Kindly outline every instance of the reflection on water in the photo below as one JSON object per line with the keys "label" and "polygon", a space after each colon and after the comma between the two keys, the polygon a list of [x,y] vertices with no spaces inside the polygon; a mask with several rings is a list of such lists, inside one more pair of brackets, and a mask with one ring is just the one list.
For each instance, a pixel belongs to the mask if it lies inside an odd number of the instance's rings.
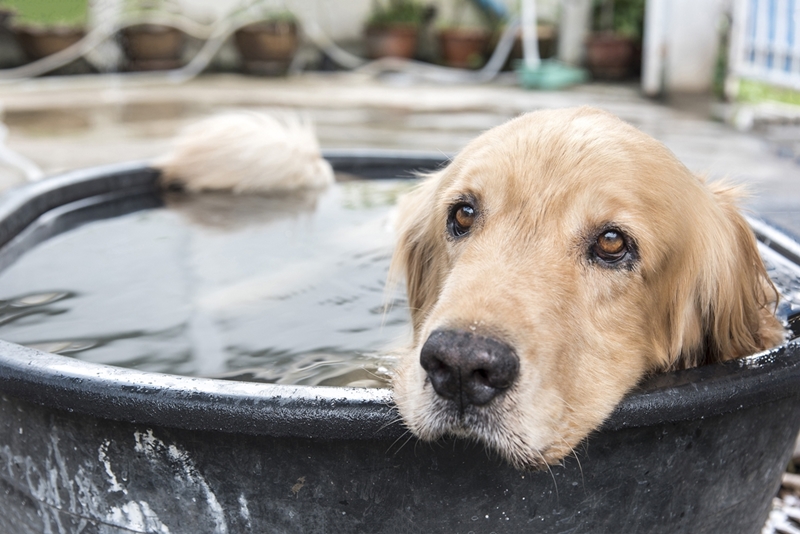
{"label": "reflection on water", "polygon": [[411,186],[408,180],[339,183],[317,197],[237,197],[226,195],[168,196],[165,208],[139,212],[86,225],[48,241],[28,252],[0,276],[0,337],[13,342],[90,361],[151,371],[278,383],[339,386],[384,387],[392,363],[385,350],[408,336],[407,312],[401,295],[394,296],[392,305],[385,311],[385,281],[393,242],[387,218],[398,195]]}

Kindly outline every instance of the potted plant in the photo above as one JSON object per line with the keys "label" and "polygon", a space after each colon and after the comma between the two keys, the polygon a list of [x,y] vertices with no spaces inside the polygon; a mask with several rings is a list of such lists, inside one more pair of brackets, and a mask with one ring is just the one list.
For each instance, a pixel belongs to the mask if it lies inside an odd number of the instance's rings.
{"label": "potted plant", "polygon": [[10,10],[14,12],[13,32],[18,43],[29,61],[34,61],[58,52],[78,42],[85,34],[85,25],[88,11],[87,0],[60,0],[56,3],[45,0],[5,0],[1,3],[4,10]]}
{"label": "potted plant", "polygon": [[468,18],[474,14],[467,12],[467,0],[460,0],[455,4],[452,21],[439,29],[438,38],[442,60],[448,66],[458,68],[478,68],[483,65],[493,32],[489,28],[496,21],[480,20],[474,17]]}
{"label": "potted plant", "polygon": [[14,35],[12,27],[12,21],[14,14],[14,10],[0,2],[0,69],[11,68],[18,66],[24,63],[26,58],[23,57],[23,53]]}
{"label": "potted plant", "polygon": [[372,11],[365,27],[365,34],[367,54],[370,58],[390,57],[411,58],[415,55],[420,28],[426,19],[427,8],[416,0],[373,0]]}
{"label": "potted plant", "polygon": [[262,20],[244,26],[235,32],[234,40],[246,71],[255,74],[279,75],[286,73],[297,50],[299,41],[297,20],[290,11],[280,11],[261,15]]}
{"label": "potted plant", "polygon": [[[120,44],[127,61],[126,70],[137,71],[164,70],[180,68],[183,64],[183,50],[185,42],[185,34],[177,28],[160,24],[146,23],[128,26],[120,30],[119,36]],[[127,10],[130,15],[141,17],[145,17],[149,14],[155,14],[160,11],[177,10],[177,6],[170,5],[167,0],[135,0],[127,5]]]}
{"label": "potted plant", "polygon": [[593,19],[594,31],[587,40],[587,66],[595,78],[600,79],[615,80],[627,78],[634,70],[640,55],[644,8],[644,0],[595,0]]}

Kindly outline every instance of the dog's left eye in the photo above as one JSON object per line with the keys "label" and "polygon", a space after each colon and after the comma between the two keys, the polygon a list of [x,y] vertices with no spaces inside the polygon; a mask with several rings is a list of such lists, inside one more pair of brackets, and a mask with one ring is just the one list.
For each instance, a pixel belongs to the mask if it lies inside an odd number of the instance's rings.
{"label": "dog's left eye", "polygon": [[622,232],[616,229],[608,229],[600,233],[592,247],[593,255],[598,259],[607,264],[616,264],[628,256],[630,251],[628,245],[626,237]]}
{"label": "dog's left eye", "polygon": [[475,222],[476,216],[476,210],[472,205],[465,203],[461,203],[454,206],[451,210],[448,223],[448,228],[451,234],[455,237],[460,237],[466,235]]}

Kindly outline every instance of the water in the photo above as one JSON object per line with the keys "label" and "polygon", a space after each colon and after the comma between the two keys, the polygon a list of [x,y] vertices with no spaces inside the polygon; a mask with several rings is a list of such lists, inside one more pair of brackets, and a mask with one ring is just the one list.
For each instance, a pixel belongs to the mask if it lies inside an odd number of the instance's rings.
{"label": "water", "polygon": [[[373,387],[385,387],[393,362],[388,349],[409,340],[410,330],[404,294],[390,296],[387,311],[385,285],[392,244],[390,217],[397,197],[411,187],[411,180],[341,182],[318,196],[292,197],[243,197],[227,195],[166,196],[166,207],[90,223],[40,244],[0,274],[0,339],[89,361],[149,371],[286,384]],[[800,280],[797,267],[772,251],[761,248],[769,273],[783,293],[778,315],[784,318],[800,315]],[[800,333],[800,320],[791,325]]]}
{"label": "water", "polygon": [[767,273],[774,283],[780,294],[778,307],[775,314],[783,321],[789,333],[788,339],[795,339],[800,337],[800,268],[786,258],[776,252],[761,246],[760,251],[766,267]]}
{"label": "water", "polygon": [[403,294],[390,297],[391,307],[385,311],[385,285],[392,244],[389,217],[397,196],[412,186],[409,180],[341,182],[318,196],[272,198],[213,195],[166,197],[167,207],[91,223],[41,243],[0,274],[0,339],[97,363],[175,374],[309,385],[385,387],[392,361],[386,349],[408,339],[410,328]]}

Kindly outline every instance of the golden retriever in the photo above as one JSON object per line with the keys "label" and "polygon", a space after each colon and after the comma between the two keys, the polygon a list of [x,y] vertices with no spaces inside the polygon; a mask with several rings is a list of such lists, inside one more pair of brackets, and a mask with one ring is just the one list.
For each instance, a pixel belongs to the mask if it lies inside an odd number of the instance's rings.
{"label": "golden retriever", "polygon": [[590,108],[536,111],[490,130],[471,142],[446,168],[430,176],[399,205],[397,247],[392,262],[392,276],[405,278],[414,332],[414,349],[402,356],[393,385],[396,403],[407,428],[426,441],[450,434],[479,440],[519,468],[534,468],[558,462],[608,417],[618,403],[646,374],[738,358],[782,343],[785,331],[772,313],[778,296],[767,275],[750,228],[737,209],[738,189],[696,178],[664,145],[610,114]]}

